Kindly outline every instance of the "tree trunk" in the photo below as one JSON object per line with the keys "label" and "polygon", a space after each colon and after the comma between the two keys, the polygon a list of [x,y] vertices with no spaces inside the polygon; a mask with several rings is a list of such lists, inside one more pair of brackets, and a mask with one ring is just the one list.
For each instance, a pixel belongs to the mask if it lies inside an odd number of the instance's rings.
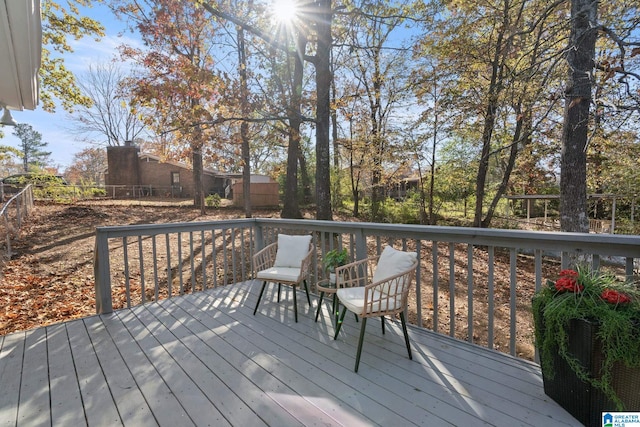
{"label": "tree trunk", "polygon": [[[193,177],[194,179],[194,206],[201,209],[201,214],[205,213],[203,185],[203,169],[202,146],[201,142],[196,142],[192,148]],[[199,137],[202,135],[198,132]]]}
{"label": "tree trunk", "polygon": [[301,147],[301,139],[299,136],[298,141],[298,163],[300,170],[300,179],[303,193],[302,200],[305,205],[312,203],[313,199],[311,189],[311,178],[308,172],[307,160]]}
{"label": "tree trunk", "polygon": [[476,202],[474,220],[474,227],[482,227],[483,223],[483,208],[486,189],[486,183],[489,167],[489,156],[491,152],[491,147],[492,137],[499,105],[499,97],[504,84],[504,75],[503,75],[506,50],[505,32],[509,30],[509,3],[504,1],[503,20],[503,24],[498,32],[495,44],[495,50],[490,64],[491,68],[491,78],[489,83],[487,101],[483,126],[482,143],[482,148],[476,180]]}
{"label": "tree trunk", "polygon": [[597,0],[571,0],[571,21],[572,25],[567,57],[570,68],[566,93],[564,120],[562,140],[560,192],[560,218],[562,232],[589,232],[589,223],[587,213],[586,178],[586,150],[588,138],[588,126],[592,87],[591,76],[594,64],[595,46],[597,35]]}
{"label": "tree trunk", "polygon": [[[430,162],[429,183],[429,195],[428,218],[430,225],[436,225],[436,219],[434,215],[434,200],[435,184],[437,144],[438,139],[439,121],[439,112],[440,104],[437,100],[437,86],[434,79],[434,114],[433,133]],[[422,178],[420,181],[422,187]]]}
{"label": "tree trunk", "polygon": [[[341,181],[340,164],[340,147],[338,141],[338,132],[337,109],[334,108],[331,113],[331,124],[333,147],[333,158],[334,184],[332,190],[332,205],[335,209],[343,204],[340,197],[340,185]],[[337,98],[335,82],[333,78],[331,82],[332,94],[332,103],[336,105]],[[333,64],[331,64],[332,69],[333,71]]]}
{"label": "tree trunk", "polygon": [[[294,61],[294,67],[293,78],[291,82],[291,95],[290,104],[288,109],[289,121],[288,143],[287,156],[287,170],[285,180],[285,192],[281,217],[294,219],[303,217],[299,209],[298,192],[298,162],[301,155],[300,151],[301,103],[301,93],[303,81],[303,62],[301,56],[295,55],[293,59]],[[296,40],[296,50],[303,53],[306,49],[306,37],[302,34],[298,34]],[[303,166],[301,161],[301,170]]]}
{"label": "tree trunk", "polygon": [[[240,126],[241,144],[241,149],[243,172],[243,202],[246,218],[252,218],[251,191],[251,175],[249,133],[248,123],[243,120]],[[248,103],[247,73],[246,70],[247,66],[245,45],[244,30],[239,26],[237,31],[238,41],[239,71],[240,83],[241,103],[242,117],[249,117],[250,111]]]}
{"label": "tree trunk", "polygon": [[330,185],[330,157],[329,153],[330,139],[330,89],[332,78],[330,64],[330,54],[332,42],[331,31],[332,12],[331,7],[331,0],[318,0],[318,13],[316,22],[317,38],[316,62],[316,73],[317,103],[316,114],[316,197],[317,209],[316,218],[322,220],[332,220]]}
{"label": "tree trunk", "polygon": [[508,186],[511,174],[514,168],[517,156],[519,152],[519,145],[525,142],[520,140],[523,138],[523,134],[530,131],[531,127],[530,112],[528,112],[521,114],[519,109],[516,110],[516,115],[522,117],[521,119],[517,121],[516,127],[512,141],[506,167],[504,172],[502,180],[494,196],[485,216],[482,220],[481,224],[482,228],[488,228],[490,224],[498,204]]}

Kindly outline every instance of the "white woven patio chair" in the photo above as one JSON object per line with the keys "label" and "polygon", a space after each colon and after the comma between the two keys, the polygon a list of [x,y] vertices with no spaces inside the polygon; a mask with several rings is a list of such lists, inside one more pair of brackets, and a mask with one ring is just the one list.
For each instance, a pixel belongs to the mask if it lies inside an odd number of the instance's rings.
{"label": "white woven patio chair", "polygon": [[[366,325],[367,317],[380,317],[382,324],[382,332],[385,333],[384,316],[392,316],[399,315],[401,322],[409,359],[413,359],[404,314],[407,304],[408,294],[413,282],[418,264],[417,253],[400,251],[396,250],[388,245],[379,257],[372,257],[336,268],[337,286],[337,296],[343,307],[333,339],[337,339],[347,310],[351,311],[362,319],[360,334],[354,371],[358,371]],[[371,274],[372,265],[377,262],[375,272]]]}
{"label": "white woven patio chair", "polygon": [[279,234],[277,242],[267,246],[254,255],[253,260],[254,277],[262,281],[262,287],[254,311],[255,316],[267,283],[278,283],[278,294],[277,299],[280,303],[281,284],[292,286],[293,293],[295,321],[298,322],[296,288],[302,283],[305,289],[309,306],[311,306],[311,302],[306,278],[307,278],[314,250],[310,235],[295,236]]}

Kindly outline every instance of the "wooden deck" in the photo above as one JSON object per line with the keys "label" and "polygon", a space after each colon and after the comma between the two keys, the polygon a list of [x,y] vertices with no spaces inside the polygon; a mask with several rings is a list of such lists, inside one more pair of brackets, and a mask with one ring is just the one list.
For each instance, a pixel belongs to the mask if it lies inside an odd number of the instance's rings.
{"label": "wooden deck", "polygon": [[[376,425],[537,426],[580,425],[577,421],[544,394],[538,365],[416,328],[410,328],[414,359],[408,360],[399,324],[387,321],[387,334],[382,336],[379,321],[369,321],[359,373],[353,372],[359,324],[349,315],[337,341],[332,340],[333,328],[326,303],[323,320],[313,323],[314,309],[301,309],[299,323],[294,324],[290,288],[283,287],[283,302],[277,303],[270,287],[256,316],[252,315],[259,285],[239,284],[93,317],[0,337],[0,426],[80,426],[156,426],[217,426]],[[300,308],[307,299],[299,295]]]}

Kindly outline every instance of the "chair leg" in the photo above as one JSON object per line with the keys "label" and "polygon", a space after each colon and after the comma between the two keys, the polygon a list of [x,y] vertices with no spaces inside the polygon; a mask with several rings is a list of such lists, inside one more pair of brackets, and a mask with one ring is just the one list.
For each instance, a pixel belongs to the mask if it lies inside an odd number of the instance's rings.
{"label": "chair leg", "polygon": [[408,352],[409,359],[413,360],[412,359],[412,355],[409,338],[404,315],[404,312],[400,312],[400,317],[401,321],[406,345]]}
{"label": "chair leg", "polygon": [[293,292],[294,311],[295,322],[297,323],[298,322],[297,303],[297,298],[296,294],[297,294],[295,285],[292,286]]}
{"label": "chair leg", "polygon": [[281,292],[281,283],[278,283],[278,287],[277,300],[278,304],[280,302]]}
{"label": "chair leg", "polygon": [[344,307],[339,320],[338,319],[336,330],[334,336],[334,340],[336,340],[342,325],[347,309],[348,308]]}
{"label": "chair leg", "polygon": [[384,316],[381,316],[381,318],[382,332],[383,336],[385,333],[385,321]]}
{"label": "chair leg", "polygon": [[324,294],[324,291],[322,291],[321,290],[320,295],[318,302],[318,305],[315,318],[315,322],[319,321],[318,320],[319,314],[321,310],[322,303]]}
{"label": "chair leg", "polygon": [[257,301],[254,310],[253,314],[255,315],[257,311],[258,307],[264,292],[266,285],[267,281],[263,281],[262,287]]}
{"label": "chair leg", "polygon": [[335,322],[333,323],[337,324],[338,319],[339,315],[339,311],[338,313],[339,308],[338,304],[337,295],[336,293],[333,294],[332,307],[332,315],[334,316],[335,320]]}
{"label": "chair leg", "polygon": [[361,328],[358,346],[354,371],[355,371],[357,374],[359,365],[361,354],[363,344],[363,340],[365,332],[367,317],[363,317],[362,320]]}
{"label": "chair leg", "polygon": [[311,307],[311,301],[308,286],[306,279],[303,280],[303,281],[305,289],[308,302],[309,307]]}

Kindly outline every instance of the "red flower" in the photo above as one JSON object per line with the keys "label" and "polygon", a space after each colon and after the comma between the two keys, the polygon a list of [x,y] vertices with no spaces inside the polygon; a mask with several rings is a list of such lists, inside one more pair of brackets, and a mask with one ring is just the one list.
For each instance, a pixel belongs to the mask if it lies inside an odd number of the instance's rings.
{"label": "red flower", "polygon": [[629,296],[625,294],[611,289],[606,289],[601,294],[601,298],[607,302],[613,304],[620,304],[632,302]]}
{"label": "red flower", "polygon": [[567,269],[560,271],[559,276],[562,277],[572,277],[577,278],[579,275],[578,271]]}
{"label": "red flower", "polygon": [[569,275],[565,275],[561,277],[556,281],[555,286],[556,290],[560,292],[570,291],[571,292],[578,292],[583,290],[584,286],[578,283],[573,277],[569,277]]}

